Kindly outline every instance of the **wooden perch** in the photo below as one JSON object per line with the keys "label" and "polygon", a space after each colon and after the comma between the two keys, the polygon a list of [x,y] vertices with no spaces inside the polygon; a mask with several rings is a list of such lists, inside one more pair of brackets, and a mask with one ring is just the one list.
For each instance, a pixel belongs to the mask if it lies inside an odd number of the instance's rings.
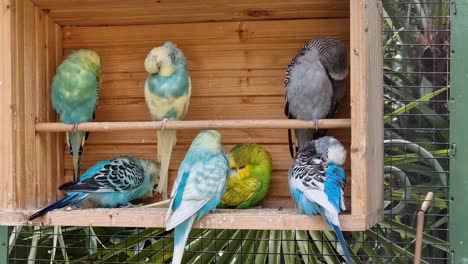
{"label": "wooden perch", "polygon": [[419,264],[420,263],[422,247],[423,234],[424,220],[424,215],[433,199],[433,192],[428,192],[424,200],[418,213],[417,214],[417,220],[416,241],[414,259],[414,264]]}
{"label": "wooden perch", "polygon": [[[248,128],[263,129],[271,129],[278,128],[282,129],[293,128],[316,128],[313,121],[292,120],[284,119],[272,119],[270,120],[205,120],[183,121],[170,120],[166,122],[165,129],[168,130],[195,129],[244,129]],[[143,121],[141,122],[92,122],[82,123],[77,126],[77,131],[114,131],[137,130],[162,130],[163,121]],[[60,123],[37,123],[35,127],[38,132],[68,132],[73,131],[73,125]],[[318,122],[318,128],[325,129],[351,128],[351,119],[323,119]]]}

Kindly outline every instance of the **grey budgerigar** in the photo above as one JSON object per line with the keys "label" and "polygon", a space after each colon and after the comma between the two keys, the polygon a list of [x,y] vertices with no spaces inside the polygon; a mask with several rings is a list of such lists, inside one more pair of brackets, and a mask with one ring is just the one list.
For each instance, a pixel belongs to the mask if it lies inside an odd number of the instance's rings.
{"label": "grey budgerigar", "polygon": [[[315,37],[304,45],[288,66],[285,79],[285,114],[289,119],[312,120],[316,123],[316,129],[295,129],[297,149],[301,149],[307,141],[324,136],[328,130],[318,129],[318,119],[331,118],[335,113],[339,103],[344,95],[345,85],[345,79],[348,75],[347,58],[346,48],[340,40],[330,37]],[[291,135],[291,130],[288,130],[289,142],[291,156],[293,156],[293,145]]]}

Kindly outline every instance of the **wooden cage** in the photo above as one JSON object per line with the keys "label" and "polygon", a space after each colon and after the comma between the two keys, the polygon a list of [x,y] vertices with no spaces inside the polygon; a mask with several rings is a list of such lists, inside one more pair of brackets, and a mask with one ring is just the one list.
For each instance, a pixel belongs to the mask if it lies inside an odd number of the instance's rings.
{"label": "wooden cage", "polygon": [[[261,208],[242,210],[221,210],[207,216],[195,226],[206,228],[233,229],[328,229],[321,218],[297,214],[287,186],[287,171],[291,162],[287,142],[287,127],[314,127],[312,122],[286,120],[283,113],[285,68],[303,43],[316,35],[328,35],[340,38],[349,48],[350,67],[349,88],[335,120],[321,120],[320,125],[343,142],[348,150],[346,200],[348,211],[340,216],[342,230],[365,230],[381,220],[383,215],[383,133],[381,25],[381,1],[353,0],[257,0],[179,0],[0,0],[0,91],[1,95],[0,114],[3,127],[0,131],[0,225],[23,225],[32,211],[57,200],[63,195],[56,187],[72,179],[71,160],[65,145],[63,132],[72,126],[56,124],[57,118],[50,101],[50,83],[57,67],[72,50],[86,48],[97,50],[103,62],[103,81],[95,122],[78,127],[92,132],[84,150],[82,171],[101,160],[125,154],[156,159],[156,130],[162,125],[157,122],[152,123],[144,99],[144,83],[147,75],[142,64],[149,50],[169,40],[177,44],[188,58],[193,88],[189,112],[185,121],[169,121],[167,129],[180,129],[170,169],[171,182],[192,139],[201,129],[216,128],[221,132],[226,151],[237,143],[253,142],[261,144],[273,154],[274,171],[270,191]],[[57,210],[32,224],[79,226],[163,227],[166,208],[119,208],[115,209]]]}

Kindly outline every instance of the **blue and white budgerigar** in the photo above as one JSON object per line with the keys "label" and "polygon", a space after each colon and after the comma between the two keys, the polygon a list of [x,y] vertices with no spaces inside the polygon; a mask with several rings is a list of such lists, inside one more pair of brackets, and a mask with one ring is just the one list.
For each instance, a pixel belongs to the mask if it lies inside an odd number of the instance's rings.
{"label": "blue and white budgerigar", "polygon": [[341,166],[345,163],[346,157],[346,151],[343,145],[336,139],[332,137],[326,136],[318,139],[307,142],[298,152],[289,170],[289,175],[288,180],[291,194],[298,207],[299,212],[309,215],[321,215],[330,227],[334,230],[343,249],[347,262],[352,263],[351,258],[342,233],[340,229],[340,225],[338,216],[341,210],[346,210],[344,202],[344,197],[345,173]]}
{"label": "blue and white budgerigar", "polygon": [[51,95],[53,107],[58,114],[61,122],[75,125],[74,131],[66,134],[70,153],[72,156],[74,181],[78,180],[80,176],[80,168],[81,158],[85,141],[88,137],[90,133],[76,131],[76,125],[80,123],[93,121],[94,120],[96,107],[98,100],[99,90],[101,79],[101,61],[99,55],[94,51],[81,49],[70,54],[66,60],[60,65],[52,81],[52,91]]}
{"label": "blue and white budgerigar", "polygon": [[151,160],[127,156],[124,156],[99,162],[87,170],[78,181],[66,183],[59,187],[59,189],[68,192],[65,197],[30,216],[29,221],[37,218],[53,210],[70,206],[74,207],[89,208],[113,208],[128,205],[130,201],[137,199],[141,199],[153,196],[154,187],[158,184],[160,167],[159,164]]}
{"label": "blue and white budgerigar", "polygon": [[[336,112],[339,103],[344,95],[345,87],[345,79],[348,73],[347,60],[347,52],[342,42],[336,38],[326,37],[315,37],[304,45],[288,66],[284,83],[286,91],[285,96],[285,115],[290,119],[296,119],[314,121],[316,125],[315,133],[312,129],[295,129],[296,142],[298,150],[302,148],[306,142],[320,137],[325,135],[328,130],[318,129],[318,119],[331,118]],[[289,142],[291,155],[293,158],[293,145],[291,135],[291,130],[288,130]]]}
{"label": "blue and white budgerigar", "polygon": [[179,168],[178,174],[172,189],[171,198],[171,202],[166,217],[166,229],[169,230],[175,228],[174,239],[174,251],[172,261],[173,264],[177,264],[181,263],[186,242],[192,226],[195,221],[200,219],[210,211],[214,211],[217,206],[220,202],[225,191],[230,172],[229,162],[223,150],[221,142],[221,136],[217,131],[211,130],[207,130],[199,133],[193,141],[184,159]]}
{"label": "blue and white budgerigar", "polygon": [[[184,118],[188,109],[191,92],[191,82],[185,57],[181,50],[177,48],[172,42],[167,42],[162,46],[154,48],[148,54],[144,63],[145,68],[149,75],[146,81],[145,88],[145,99],[153,120],[167,122],[168,119],[179,120]],[[167,199],[167,192],[168,172],[172,149],[176,143],[176,131],[166,131],[163,124],[163,130],[157,132],[157,155],[158,159],[161,163],[161,178],[157,191],[163,194],[163,198]]]}

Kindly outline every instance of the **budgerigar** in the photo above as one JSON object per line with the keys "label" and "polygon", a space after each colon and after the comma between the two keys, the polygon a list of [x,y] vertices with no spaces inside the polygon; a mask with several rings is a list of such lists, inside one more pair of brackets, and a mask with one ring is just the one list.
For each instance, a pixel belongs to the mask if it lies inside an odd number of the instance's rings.
{"label": "budgerigar", "polygon": [[30,216],[28,220],[32,220],[41,216],[52,210],[69,206],[87,208],[112,208],[128,205],[130,201],[137,199],[141,199],[153,196],[154,187],[158,184],[160,168],[159,164],[151,160],[143,159],[127,156],[124,156],[100,162],[88,169],[78,181],[66,183],[58,188],[68,192],[65,197]]}
{"label": "budgerigar", "polygon": [[271,154],[258,144],[240,144],[231,149],[228,155],[231,171],[225,194],[221,200],[220,207],[248,208],[254,206],[262,200],[266,195],[269,189],[272,172],[272,161]]}
{"label": "budgerigar", "polygon": [[298,207],[299,212],[311,215],[322,215],[329,226],[334,230],[343,249],[347,262],[352,263],[351,258],[342,233],[340,229],[340,225],[338,216],[341,210],[345,210],[344,197],[345,173],[341,166],[343,165],[346,159],[346,151],[343,145],[335,138],[326,136],[306,143],[303,148],[299,150],[289,170],[289,176],[288,180],[291,194]]}
{"label": "budgerigar", "polygon": [[214,211],[216,207],[219,203],[225,191],[230,171],[228,159],[224,153],[221,143],[221,136],[217,131],[211,130],[207,130],[199,133],[193,141],[184,159],[179,168],[178,174],[173,186],[171,197],[171,202],[166,217],[166,229],[169,230],[175,228],[174,237],[174,251],[172,260],[172,264],[177,264],[181,263],[186,242],[192,226],[195,221],[200,219],[210,211]]}
{"label": "budgerigar", "polygon": [[[165,122],[169,119],[179,120],[184,118],[188,109],[191,92],[191,83],[186,61],[183,52],[170,42],[167,42],[162,46],[152,49],[147,56],[144,64],[146,71],[150,74],[146,80],[145,89],[145,99],[153,120],[161,121]],[[157,132],[157,155],[158,159],[161,163],[161,179],[157,191],[163,194],[163,198],[167,199],[167,192],[168,172],[172,149],[176,143],[176,131],[172,131],[164,130],[164,125],[162,130]]]}
{"label": "budgerigar", "polygon": [[[315,37],[304,45],[297,55],[293,58],[288,67],[284,83],[286,91],[285,96],[285,114],[289,119],[312,120],[316,123],[315,133],[312,129],[295,129],[296,141],[298,149],[302,148],[306,142],[320,137],[325,135],[328,130],[318,130],[318,119],[331,118],[336,112],[339,103],[344,95],[345,87],[345,79],[348,73],[347,62],[347,53],[343,44],[340,40],[329,37]],[[293,145],[291,135],[291,130],[288,130],[289,142],[291,155],[293,158]]]}
{"label": "budgerigar", "polygon": [[62,63],[59,67],[52,81],[52,91],[51,95],[53,107],[59,115],[60,121],[67,124],[74,124],[75,128],[73,132],[67,132],[67,142],[73,163],[73,171],[74,181],[78,180],[80,176],[80,169],[81,157],[85,141],[89,137],[89,132],[80,132],[76,131],[76,125],[80,123],[93,121],[94,120],[96,107],[98,100],[99,90],[101,79],[101,61],[99,56],[95,51],[82,49],[72,53]]}

